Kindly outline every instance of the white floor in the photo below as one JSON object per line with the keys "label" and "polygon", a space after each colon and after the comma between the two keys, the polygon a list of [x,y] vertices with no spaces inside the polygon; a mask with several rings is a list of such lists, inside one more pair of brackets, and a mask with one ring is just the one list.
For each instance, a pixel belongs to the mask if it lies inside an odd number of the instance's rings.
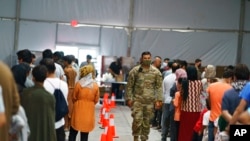
{"label": "white floor", "polygon": [[[119,106],[119,105],[109,111],[110,115],[111,113],[114,114],[114,119],[117,136],[119,136],[118,138],[114,138],[114,141],[133,141],[132,130],[131,131],[132,120],[131,113],[130,109],[126,106]],[[100,129],[100,124],[97,123],[99,120],[99,116],[100,108],[103,106],[99,104],[96,105],[96,124],[95,128],[89,135],[89,140],[87,141],[100,141],[101,135],[104,131],[104,129]],[[161,139],[161,134],[160,132],[156,130],[151,128],[150,131],[149,140],[147,141],[160,141]],[[77,140],[78,141],[80,141],[79,136],[79,134],[78,133]],[[68,133],[66,133],[66,136],[68,136]],[[169,139],[167,140],[169,141]]]}

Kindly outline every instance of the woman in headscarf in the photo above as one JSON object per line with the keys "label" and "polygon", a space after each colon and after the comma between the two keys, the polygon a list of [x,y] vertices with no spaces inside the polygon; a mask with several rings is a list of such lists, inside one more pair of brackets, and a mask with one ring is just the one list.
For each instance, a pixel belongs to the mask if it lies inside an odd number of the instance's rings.
{"label": "woman in headscarf", "polygon": [[89,132],[93,130],[95,126],[95,104],[98,102],[99,98],[99,89],[98,85],[93,78],[94,78],[94,71],[95,71],[91,65],[87,65],[81,68],[80,69],[80,79],[76,84],[73,95],[73,106],[70,131],[69,137],[69,141],[75,141],[78,131],[82,132],[81,133],[81,141],[87,141]]}
{"label": "woman in headscarf", "polygon": [[183,89],[182,98],[181,109],[180,120],[180,124],[178,138],[179,141],[191,141],[192,139],[193,131],[194,125],[195,127],[196,122],[199,118],[201,110],[200,100],[200,96],[202,91],[202,83],[199,79],[198,81],[197,72],[197,71],[195,67],[193,66],[188,66],[187,69],[187,77],[188,79],[186,81],[182,80],[182,91]]}
{"label": "woman in headscarf", "polygon": [[207,87],[212,83],[213,83],[214,80],[216,80],[216,70],[215,66],[211,65],[207,65],[206,69],[205,67],[205,72],[204,77],[201,81],[203,86],[203,90],[201,96],[200,95],[201,103],[202,108],[201,106],[201,108],[202,110],[206,108],[207,108],[206,105],[206,100],[208,97],[207,91]]}

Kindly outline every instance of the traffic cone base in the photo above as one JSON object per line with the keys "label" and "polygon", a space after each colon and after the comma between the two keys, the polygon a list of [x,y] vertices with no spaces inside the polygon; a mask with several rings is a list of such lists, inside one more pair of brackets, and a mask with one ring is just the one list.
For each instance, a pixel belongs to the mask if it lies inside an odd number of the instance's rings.
{"label": "traffic cone base", "polygon": [[105,132],[101,134],[101,141],[108,141],[107,138],[107,132],[108,128],[106,126],[104,131]]}

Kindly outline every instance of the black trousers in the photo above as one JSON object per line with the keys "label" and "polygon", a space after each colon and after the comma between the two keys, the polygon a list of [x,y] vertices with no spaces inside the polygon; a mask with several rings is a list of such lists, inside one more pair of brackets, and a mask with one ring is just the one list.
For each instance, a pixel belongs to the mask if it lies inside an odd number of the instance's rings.
{"label": "black trousers", "polygon": [[[67,141],[76,141],[76,137],[78,133],[78,131],[74,129],[71,127],[70,126],[69,140]],[[86,132],[81,132],[81,136],[80,139],[81,137],[80,141],[88,141],[88,134],[90,133]]]}
{"label": "black trousers", "polygon": [[59,127],[61,128],[56,129],[56,131],[57,141],[65,141],[65,135],[64,126]]}

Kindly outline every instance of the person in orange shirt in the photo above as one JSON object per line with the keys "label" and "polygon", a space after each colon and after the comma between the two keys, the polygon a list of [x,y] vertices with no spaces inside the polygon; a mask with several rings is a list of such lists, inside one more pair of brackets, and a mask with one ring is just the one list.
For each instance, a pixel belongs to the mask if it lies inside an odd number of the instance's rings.
{"label": "person in orange shirt", "polygon": [[232,88],[231,84],[233,76],[233,71],[229,70],[227,70],[223,73],[223,77],[221,81],[217,82],[214,83],[209,85],[207,89],[208,94],[208,98],[211,109],[210,118],[209,117],[208,134],[208,141],[214,141],[214,121],[220,116],[221,112],[221,104],[223,96],[225,91],[230,89],[231,88]]}
{"label": "person in orange shirt", "polygon": [[81,68],[80,69],[80,79],[76,84],[72,97],[73,102],[73,106],[71,120],[71,124],[69,136],[69,141],[75,141],[78,131],[82,132],[81,133],[81,141],[87,141],[89,132],[93,130],[95,126],[95,104],[98,102],[99,98],[99,88],[97,83],[95,82],[94,77],[94,71],[95,71],[91,65],[87,65]]}
{"label": "person in orange shirt", "polygon": [[68,106],[69,111],[68,115],[65,116],[65,127],[64,125],[65,130],[69,130],[70,126],[70,122],[72,111],[73,105],[72,101],[72,97],[75,85],[75,81],[77,74],[77,72],[73,69],[72,64],[71,66],[73,60],[72,59],[69,55],[65,56],[63,58],[65,69],[64,67],[64,72],[66,76],[67,80],[68,88],[69,89],[68,92],[68,98],[67,96]]}
{"label": "person in orange shirt", "polygon": [[[173,131],[171,133],[171,140],[176,140],[176,141],[178,140],[178,136],[180,121],[181,107],[182,99],[182,95],[184,91],[183,92],[184,88],[183,90],[182,85],[183,80],[187,79],[187,74],[185,70],[181,68],[180,68],[175,71],[176,77],[176,81],[174,85],[172,88],[170,89],[174,89],[174,86],[175,86],[176,87],[176,91],[174,96],[173,103],[175,111],[174,112],[174,122],[175,123],[171,124],[171,129],[169,130]],[[172,127],[173,126],[175,127]]]}
{"label": "person in orange shirt", "polygon": [[[176,91],[175,96],[173,100],[173,104],[175,108],[174,117],[175,124],[176,128],[176,139],[178,136],[179,124],[180,120],[181,108],[182,98],[181,93],[183,92],[181,86],[182,88],[182,79],[184,78],[179,78],[177,84],[177,93]],[[178,140],[177,138],[176,140]]]}

